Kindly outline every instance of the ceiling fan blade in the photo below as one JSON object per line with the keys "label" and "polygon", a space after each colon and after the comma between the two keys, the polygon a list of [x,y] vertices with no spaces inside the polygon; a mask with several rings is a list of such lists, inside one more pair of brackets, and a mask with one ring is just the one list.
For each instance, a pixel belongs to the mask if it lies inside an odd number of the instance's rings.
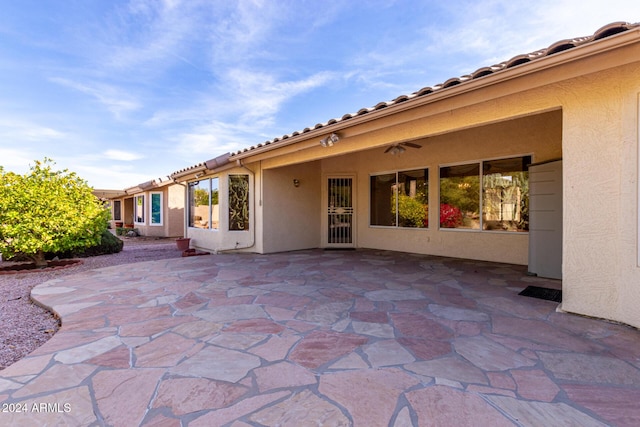
{"label": "ceiling fan blade", "polygon": [[385,154],[387,153],[394,148],[395,145],[392,145],[388,147],[384,152]]}
{"label": "ceiling fan blade", "polygon": [[412,148],[422,148],[422,146],[420,145],[408,142],[404,142],[400,144],[402,144]]}

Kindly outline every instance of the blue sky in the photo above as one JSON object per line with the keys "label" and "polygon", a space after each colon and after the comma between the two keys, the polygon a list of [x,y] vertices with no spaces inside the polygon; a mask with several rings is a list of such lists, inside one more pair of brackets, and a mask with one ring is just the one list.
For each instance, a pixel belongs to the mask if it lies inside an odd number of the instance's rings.
{"label": "blue sky", "polygon": [[615,21],[640,22],[639,0],[541,0],[537,1],[397,0],[337,1],[219,0],[0,0],[0,166],[22,174],[34,160],[50,157],[59,169],[72,169],[97,189],[123,189],[236,150],[263,142],[386,101],[508,59],[516,55],[547,47],[558,40],[594,34],[598,28]]}

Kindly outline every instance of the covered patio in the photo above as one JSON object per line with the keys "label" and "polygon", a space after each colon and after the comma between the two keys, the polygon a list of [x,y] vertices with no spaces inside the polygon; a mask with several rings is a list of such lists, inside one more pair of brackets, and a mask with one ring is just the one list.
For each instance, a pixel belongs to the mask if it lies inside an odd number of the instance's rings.
{"label": "covered patio", "polygon": [[33,298],[61,315],[62,329],[34,353],[0,372],[0,418],[5,425],[144,425],[183,426],[316,425],[332,426],[519,425],[637,426],[640,422],[640,333],[633,327],[557,312],[558,303],[517,295],[529,285],[560,289],[560,281],[527,276],[525,266],[376,250],[329,251],[316,249],[272,254],[225,254],[148,262],[95,270],[48,282],[33,289]]}

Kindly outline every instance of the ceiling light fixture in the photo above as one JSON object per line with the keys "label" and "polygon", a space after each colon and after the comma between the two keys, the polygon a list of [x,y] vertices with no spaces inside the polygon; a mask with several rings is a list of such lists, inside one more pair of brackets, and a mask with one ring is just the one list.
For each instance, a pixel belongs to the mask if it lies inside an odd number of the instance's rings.
{"label": "ceiling light fixture", "polygon": [[393,155],[396,155],[404,153],[406,151],[406,147],[414,148],[419,149],[421,148],[421,145],[416,144],[409,142],[398,142],[400,143],[395,143],[389,146],[384,152],[385,153],[389,153]]}
{"label": "ceiling light fixture", "polygon": [[404,147],[396,145],[397,146],[393,146],[389,151],[390,154],[394,155],[398,155],[403,153],[407,150]]}

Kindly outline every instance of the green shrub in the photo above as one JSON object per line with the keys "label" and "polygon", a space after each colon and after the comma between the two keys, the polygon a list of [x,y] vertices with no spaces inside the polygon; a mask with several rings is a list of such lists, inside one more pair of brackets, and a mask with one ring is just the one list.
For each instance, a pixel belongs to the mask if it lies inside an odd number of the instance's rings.
{"label": "green shrub", "polygon": [[39,267],[46,267],[45,254],[53,252],[81,251],[99,243],[101,231],[106,228],[109,213],[103,203],[93,195],[92,189],[86,182],[73,172],[52,170],[53,161],[45,157],[44,161],[37,161],[24,176],[6,171],[0,165],[0,236],[0,253],[7,259],[19,254],[28,257]]}
{"label": "green shrub", "polygon": [[94,256],[107,254],[111,254],[120,252],[123,248],[124,242],[120,239],[115,236],[108,230],[103,230],[101,237],[101,242],[97,245],[90,247],[77,255],[80,256]]}
{"label": "green shrub", "polygon": [[110,231],[105,229],[101,235],[100,243],[97,244],[83,250],[72,251],[68,251],[60,253],[49,253],[47,257],[49,259],[56,257],[61,258],[88,257],[109,254],[117,253],[122,250],[124,242],[120,239],[113,235]]}

